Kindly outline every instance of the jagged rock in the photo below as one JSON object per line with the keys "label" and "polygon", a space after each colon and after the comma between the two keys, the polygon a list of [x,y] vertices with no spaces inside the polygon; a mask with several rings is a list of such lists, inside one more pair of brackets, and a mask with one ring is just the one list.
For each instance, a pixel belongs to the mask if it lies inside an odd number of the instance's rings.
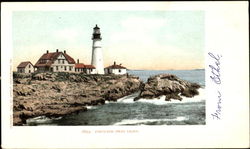
{"label": "jagged rock", "polygon": [[18,85],[13,87],[16,87],[14,89],[14,93],[20,96],[23,96],[32,95],[33,91],[34,92],[36,91],[29,85],[18,84]]}
{"label": "jagged rock", "polygon": [[199,93],[196,88],[187,88],[189,89],[185,89],[181,94],[182,96],[191,97],[192,97],[199,94]]}
{"label": "jagged rock", "polygon": [[173,99],[182,100],[182,99],[179,95],[179,94],[183,96],[190,97],[192,97],[199,94],[200,93],[196,90],[201,87],[200,86],[200,85],[196,83],[192,83],[184,80],[182,80],[176,76],[171,74],[161,74],[159,75],[153,76],[148,79],[147,83],[141,86],[141,92],[138,97],[137,97],[133,100],[139,100],[140,98],[144,98],[149,99],[158,98],[159,96],[166,95],[165,100],[170,101],[168,100]]}
{"label": "jagged rock", "polygon": [[140,96],[146,98],[151,98],[155,97],[155,94],[152,92],[148,90],[146,90],[142,92]]}
{"label": "jagged rock", "polygon": [[35,75],[31,78],[33,79],[38,80],[46,80],[46,75],[45,77],[44,73],[40,73]]}
{"label": "jagged rock", "polygon": [[181,102],[182,98],[183,97],[181,97],[177,94],[173,93],[171,94],[167,94],[165,98],[166,101],[170,101],[172,99],[180,100]]}
{"label": "jagged rock", "polygon": [[[86,110],[85,106],[90,105],[101,105],[105,103],[105,100],[111,100],[116,101],[117,99],[138,91],[141,85],[141,82],[138,77],[122,75],[91,75],[71,73],[40,73],[32,75],[24,77],[16,73],[14,79],[18,79],[20,82],[14,82],[13,89],[13,99],[14,125],[21,125],[25,123],[27,118],[30,118],[40,116],[47,116],[51,117],[56,116],[61,116],[63,115],[81,111],[82,110]],[[20,83],[25,79],[30,79],[30,84],[24,83],[26,84]]]}

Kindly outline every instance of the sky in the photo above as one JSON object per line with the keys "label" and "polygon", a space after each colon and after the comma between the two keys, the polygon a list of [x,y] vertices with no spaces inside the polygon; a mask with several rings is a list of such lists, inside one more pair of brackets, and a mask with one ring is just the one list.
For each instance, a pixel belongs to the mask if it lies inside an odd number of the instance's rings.
{"label": "sky", "polygon": [[34,65],[40,57],[48,50],[53,53],[58,49],[62,51],[66,50],[68,54],[76,60],[79,59],[83,64],[91,64],[92,44],[92,39],[93,28],[97,24],[100,28],[102,36],[102,46],[104,62],[105,67],[112,65],[114,61],[130,69],[143,70],[176,70],[203,69],[205,61],[204,54],[205,29],[204,22],[204,11],[15,11],[12,15],[13,58],[13,63],[14,71],[21,61],[31,61]]}

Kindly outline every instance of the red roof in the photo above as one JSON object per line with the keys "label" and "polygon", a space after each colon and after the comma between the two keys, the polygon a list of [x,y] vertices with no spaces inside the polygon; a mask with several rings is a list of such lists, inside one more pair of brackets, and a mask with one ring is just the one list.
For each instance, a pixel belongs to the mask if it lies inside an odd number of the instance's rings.
{"label": "red roof", "polygon": [[[42,55],[35,65],[35,67],[38,67],[51,66],[52,63],[53,65],[53,63],[57,58],[60,54],[63,54],[66,59],[67,60],[69,64],[75,64],[75,60],[67,54],[62,52],[55,52],[51,53],[46,53]],[[41,60],[46,60],[46,62],[42,63],[44,62],[40,62]]]}
{"label": "red roof", "polygon": [[90,69],[94,69],[96,68],[92,65],[85,65],[85,68]]}
{"label": "red roof", "polygon": [[66,57],[66,58],[69,63],[71,64],[75,64],[75,60],[67,54],[65,53],[62,54]]}
{"label": "red roof", "polygon": [[33,67],[33,64],[29,61],[24,61],[26,62],[22,62],[16,67],[19,68],[24,68],[30,63]]}
{"label": "red roof", "polygon": [[82,63],[77,63],[76,65],[75,63],[75,68],[85,68],[85,65]]}
{"label": "red roof", "polygon": [[126,67],[122,67],[124,66],[113,64],[115,65],[112,65],[105,68],[107,69],[126,69]]}

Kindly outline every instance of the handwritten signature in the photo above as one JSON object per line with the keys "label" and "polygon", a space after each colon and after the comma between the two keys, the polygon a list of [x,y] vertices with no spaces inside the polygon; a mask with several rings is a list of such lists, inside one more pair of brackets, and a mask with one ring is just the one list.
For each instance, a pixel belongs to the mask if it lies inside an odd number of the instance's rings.
{"label": "handwritten signature", "polygon": [[219,120],[221,115],[221,107],[222,109],[221,104],[222,103],[221,94],[219,90],[218,93],[218,98],[217,107],[216,111],[212,114],[211,114],[214,120],[215,118]]}
{"label": "handwritten signature", "polygon": [[221,84],[220,71],[220,58],[223,56],[219,55],[215,56],[214,54],[209,52],[209,54],[208,52],[209,56],[215,60],[215,66],[211,65],[208,66],[212,69],[211,70],[212,76],[209,77],[217,84]]}
{"label": "handwritten signature", "polygon": [[[210,77],[213,82],[217,85],[220,85],[221,83],[220,64],[221,64],[220,61],[222,56],[217,54],[217,55],[212,54],[214,53],[209,52],[208,55],[214,60],[214,64],[216,65],[209,65],[209,66],[211,69],[211,73]],[[221,114],[222,108],[221,103],[222,105],[222,95],[220,91],[218,90],[217,89],[218,94],[217,105],[215,112],[211,114],[214,120],[215,119],[220,120],[221,118]]]}

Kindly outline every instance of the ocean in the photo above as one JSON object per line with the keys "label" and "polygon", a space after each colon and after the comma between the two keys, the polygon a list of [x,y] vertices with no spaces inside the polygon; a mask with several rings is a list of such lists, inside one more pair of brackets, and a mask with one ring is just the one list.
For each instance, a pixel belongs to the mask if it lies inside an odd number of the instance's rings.
{"label": "ocean", "polygon": [[129,70],[128,73],[138,76],[142,81],[146,82],[148,77],[154,75],[168,73],[176,75],[180,78],[188,81],[198,83],[203,87],[199,89],[199,95],[192,98],[188,98],[184,97],[182,101],[174,100],[169,101],[165,101],[163,96],[159,99],[149,100],[145,99],[141,99],[138,101],[133,101],[133,98],[137,96],[140,93],[135,93],[131,95],[124,97],[120,99],[116,102],[107,102],[103,105],[97,106],[89,106],[87,111],[69,115],[63,117],[55,118],[48,118],[43,116],[30,119],[27,120],[27,125],[51,125],[58,126],[56,125],[69,126],[82,126],[80,125],[87,126],[114,125],[182,125],[203,125],[206,123],[205,104],[205,69],[198,69],[196,70],[168,70],[164,71],[150,70]]}

